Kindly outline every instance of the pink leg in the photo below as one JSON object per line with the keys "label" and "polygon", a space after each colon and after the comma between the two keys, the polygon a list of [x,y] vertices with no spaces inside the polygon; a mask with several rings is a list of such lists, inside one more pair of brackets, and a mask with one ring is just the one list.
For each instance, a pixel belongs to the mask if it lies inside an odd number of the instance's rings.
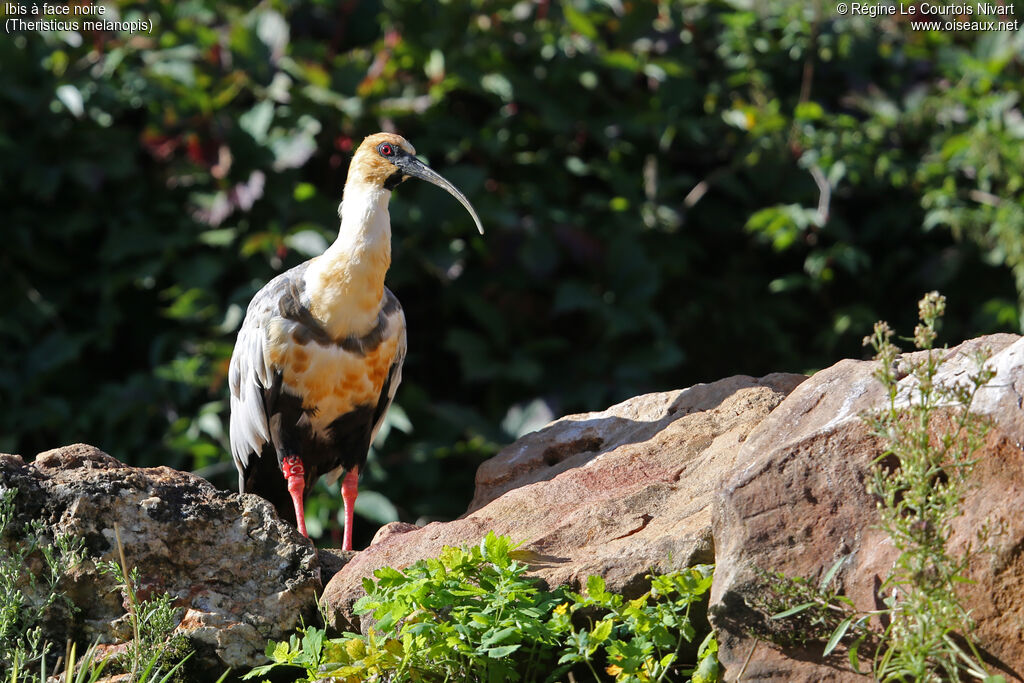
{"label": "pink leg", "polygon": [[344,506],[345,516],[345,524],[343,542],[343,550],[352,550],[352,532],[354,512],[354,506],[358,493],[358,485],[359,467],[354,467],[346,473],[342,483],[341,489]]}
{"label": "pink leg", "polygon": [[282,470],[287,482],[287,488],[294,505],[297,526],[302,535],[308,537],[304,517],[304,508],[303,497],[305,485],[305,476],[304,467],[301,460],[298,456],[288,456],[282,459]]}

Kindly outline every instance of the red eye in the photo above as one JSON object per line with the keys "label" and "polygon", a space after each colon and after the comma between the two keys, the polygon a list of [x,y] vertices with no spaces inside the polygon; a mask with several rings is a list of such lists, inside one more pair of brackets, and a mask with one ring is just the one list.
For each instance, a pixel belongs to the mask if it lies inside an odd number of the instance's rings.
{"label": "red eye", "polygon": [[379,154],[385,157],[389,157],[394,155],[394,148],[390,144],[386,143],[382,143],[378,148]]}

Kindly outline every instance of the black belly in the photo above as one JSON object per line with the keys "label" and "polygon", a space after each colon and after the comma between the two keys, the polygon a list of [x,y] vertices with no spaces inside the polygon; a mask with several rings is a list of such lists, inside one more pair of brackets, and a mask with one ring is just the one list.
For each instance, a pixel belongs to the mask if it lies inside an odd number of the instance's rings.
{"label": "black belly", "polygon": [[[280,458],[297,454],[302,460],[306,473],[305,496],[321,476],[339,467],[349,470],[355,467],[362,467],[366,460],[377,415],[378,405],[360,406],[332,421],[325,433],[314,433],[300,399],[282,390],[276,398],[270,418],[272,440],[264,445],[259,457],[251,458],[244,477],[245,492],[259,494],[275,506],[281,518],[294,524],[294,509],[280,466]],[[279,426],[275,431],[275,419],[280,417]]]}

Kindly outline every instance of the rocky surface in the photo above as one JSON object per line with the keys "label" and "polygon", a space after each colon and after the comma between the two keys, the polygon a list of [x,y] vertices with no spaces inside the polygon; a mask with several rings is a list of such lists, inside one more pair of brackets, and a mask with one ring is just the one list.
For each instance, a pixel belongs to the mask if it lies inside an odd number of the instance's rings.
{"label": "rocky surface", "polygon": [[637,397],[602,412],[565,417],[511,445],[479,468],[475,498],[469,512],[461,519],[420,528],[397,524],[384,528],[375,543],[355,557],[327,585],[324,595],[338,626],[353,623],[351,606],[362,594],[361,580],[381,566],[405,567],[419,559],[436,555],[444,545],[476,544],[490,530],[525,542],[524,549],[534,554],[535,574],[550,584],[579,584],[590,574],[603,574],[611,590],[638,591],[650,569],[666,571],[712,560],[710,502],[726,475],[743,464],[738,458],[740,443],[805,376],[776,374],[759,379],[738,376],[681,390]]}
{"label": "rocky surface", "polygon": [[[817,580],[841,557],[848,556],[838,576],[843,591],[863,610],[881,607],[878,591],[897,553],[877,524],[875,502],[864,490],[870,466],[880,449],[859,415],[886,405],[882,387],[871,375],[874,363],[846,360],[809,378],[751,432],[735,459],[742,464],[715,497],[713,520],[717,564],[711,602],[711,619],[719,633],[720,657],[732,681],[743,671],[743,680],[791,682],[866,680],[852,672],[842,651],[827,662],[821,662],[821,647],[782,649],[751,637],[750,632],[769,634],[776,626],[751,607],[763,595],[754,567]],[[1024,605],[1019,598],[1024,592],[1024,496],[1024,339],[1014,335],[996,335],[967,342],[950,351],[939,381],[948,383],[964,377],[974,367],[965,354],[985,344],[996,353],[990,362],[999,374],[980,393],[975,408],[992,417],[995,426],[988,436],[952,539],[954,553],[977,540],[977,533],[985,523],[1000,532],[989,539],[993,553],[977,556],[969,574],[977,583],[964,587],[964,598],[978,624],[976,638],[990,660],[1011,680],[1020,680],[1024,670]]]}
{"label": "rocky surface", "polygon": [[258,496],[222,493],[201,478],[164,467],[145,469],[129,467],[91,446],[73,445],[41,454],[29,465],[18,456],[0,455],[0,487],[17,489],[15,528],[30,520],[43,520],[48,533],[83,539],[89,559],[72,570],[69,583],[62,587],[82,610],[67,624],[73,635],[86,644],[99,637],[108,642],[125,635],[125,608],[111,576],[97,572],[96,561],[117,559],[114,526],[116,522],[128,564],[139,569],[142,597],[163,592],[170,594],[181,608],[179,630],[187,635],[199,653],[194,671],[207,671],[214,680],[228,667],[246,667],[261,663],[268,638],[282,638],[315,614],[315,598],[321,587],[318,559],[311,543],[278,519],[272,507]]}
{"label": "rocky surface", "polygon": [[[823,663],[820,647],[780,648],[768,640],[777,626],[757,605],[763,601],[763,583],[755,568],[818,579],[840,558],[846,558],[837,576],[842,590],[863,610],[881,606],[878,590],[896,556],[892,544],[876,527],[875,503],[864,490],[870,468],[881,449],[859,416],[882,406],[886,398],[869,362],[845,360],[812,376],[777,374],[758,379],[740,376],[683,390],[637,397],[601,412],[565,417],[514,443],[479,468],[472,505],[461,519],[422,527],[400,523],[383,527],[369,548],[357,553],[321,552],[321,556],[261,498],[219,492],[201,479],[165,468],[131,469],[90,446],[73,446],[42,454],[30,465],[17,456],[0,456],[0,487],[16,488],[18,523],[40,518],[51,532],[82,538],[93,559],[115,559],[114,524],[118,525],[129,563],[141,568],[143,593],[169,592],[183,609],[179,627],[199,648],[201,669],[215,679],[225,666],[246,667],[260,662],[267,639],[281,639],[312,614],[321,578],[331,577],[324,594],[335,627],[358,627],[350,608],[362,593],[361,580],[383,565],[402,567],[438,553],[442,546],[475,544],[490,530],[525,542],[534,574],[550,584],[580,584],[590,573],[604,576],[610,589],[631,593],[643,590],[646,573],[716,561],[710,615],[719,635],[726,680],[797,681],[865,680],[851,671],[842,650]],[[964,353],[986,344],[996,352],[990,363],[999,372],[974,406],[994,421],[954,533],[954,552],[975,541],[985,524],[999,532],[987,538],[992,552],[976,555],[963,596],[978,624],[976,637],[989,661],[1010,680],[1024,680],[1024,516],[1024,362],[1024,338],[996,334],[953,348],[939,381],[953,382],[971,369]],[[83,611],[68,622],[79,641],[122,636],[125,610],[109,576],[99,574],[91,560],[74,569],[67,591]]]}

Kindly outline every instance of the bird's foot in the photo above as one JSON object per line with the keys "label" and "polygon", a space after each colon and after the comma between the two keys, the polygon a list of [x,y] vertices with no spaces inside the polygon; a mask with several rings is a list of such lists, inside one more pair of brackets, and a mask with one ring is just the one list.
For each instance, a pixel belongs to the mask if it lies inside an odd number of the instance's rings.
{"label": "bird's foot", "polygon": [[282,471],[287,483],[287,488],[294,504],[297,526],[302,535],[308,537],[304,517],[304,505],[303,498],[305,486],[305,471],[301,458],[297,456],[287,456],[282,459]]}

